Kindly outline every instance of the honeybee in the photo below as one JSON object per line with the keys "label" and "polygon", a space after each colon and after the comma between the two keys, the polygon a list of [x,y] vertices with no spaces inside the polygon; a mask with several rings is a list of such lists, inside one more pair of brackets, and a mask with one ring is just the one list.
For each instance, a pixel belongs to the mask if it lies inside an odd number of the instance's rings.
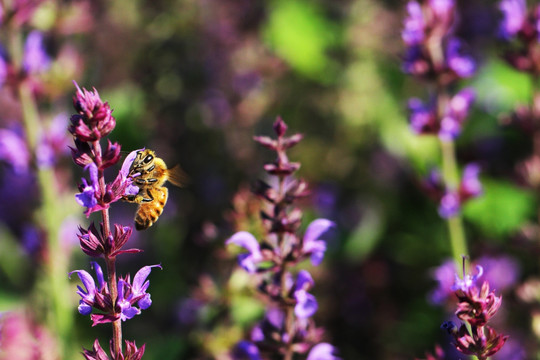
{"label": "honeybee", "polygon": [[[155,156],[155,152],[149,149],[145,149],[137,152],[134,160],[130,167],[129,176],[135,176],[133,184],[139,187],[139,191],[137,195],[125,195],[122,200],[139,204],[138,208],[135,215],[135,228],[138,230],[145,230],[154,224],[162,213],[168,198],[168,190],[164,185],[167,180],[177,186],[182,186],[185,176],[178,165],[169,170],[163,160]],[[136,176],[137,173],[141,175]]]}

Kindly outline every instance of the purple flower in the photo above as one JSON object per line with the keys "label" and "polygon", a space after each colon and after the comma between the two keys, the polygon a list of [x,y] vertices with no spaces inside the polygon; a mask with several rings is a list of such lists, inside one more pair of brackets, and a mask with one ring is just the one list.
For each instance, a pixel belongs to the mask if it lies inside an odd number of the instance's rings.
{"label": "purple flower", "polygon": [[246,231],[238,232],[226,241],[226,245],[233,243],[244,248],[250,252],[247,254],[240,254],[238,257],[238,261],[241,267],[250,273],[254,273],[256,270],[256,265],[263,260],[263,258],[258,241],[256,239],[253,235]]}
{"label": "purple flower", "polygon": [[484,281],[488,281],[492,287],[502,292],[514,286],[518,280],[520,271],[518,262],[513,258],[506,256],[501,256],[495,257],[485,256],[476,260],[475,262],[483,267],[483,277]]}
{"label": "purple flower", "polygon": [[476,271],[477,271],[476,275],[465,274],[465,270],[463,268],[463,280],[455,273],[455,280],[451,290],[455,291],[460,290],[466,293],[471,287],[476,286],[477,279],[482,276],[483,272],[483,267],[480,265],[476,265]]}
{"label": "purple flower", "polygon": [[446,20],[453,18],[454,7],[455,5],[454,0],[429,0],[429,5],[433,12],[439,19]]}
{"label": "purple flower", "polygon": [[458,76],[463,78],[467,78],[472,76],[476,70],[476,63],[472,57],[468,55],[463,54],[462,50],[463,46],[460,40],[456,38],[450,38],[447,43],[446,50],[446,59],[448,67]]}
{"label": "purple flower", "polygon": [[308,355],[306,360],[340,360],[340,358],[333,355],[334,351],[335,353],[335,348],[331,345],[327,343],[319,343],[312,348]]}
{"label": "purple flower", "polygon": [[[161,265],[153,265],[149,266],[145,266],[138,271],[134,277],[132,285],[129,281],[129,277],[126,279],[118,279],[118,296],[117,305],[121,308],[121,313],[120,317],[122,321],[133,318],[136,315],[140,314],[142,310],[147,309],[152,303],[149,293],[145,293],[149,286],[149,281],[146,280],[153,267],[157,267],[162,269]],[[135,308],[134,304],[138,304],[139,308]]]}
{"label": "purple flower", "polygon": [[304,235],[302,251],[307,255],[311,255],[311,262],[314,266],[318,266],[323,259],[326,248],[326,242],[318,238],[322,235],[335,225],[332,221],[325,219],[316,219],[308,226]]}
{"label": "purple flower", "polygon": [[75,137],[84,142],[90,142],[98,140],[103,137],[107,136],[116,126],[116,120],[112,115],[112,111],[108,103],[103,103],[96,89],[91,92],[81,88],[75,83],[77,90],[76,96],[73,99],[74,108],[79,113],[71,116],[71,124],[68,129]]}
{"label": "purple flower", "polygon": [[[2,55],[0,50],[0,88],[3,86],[7,79],[8,75],[8,65]],[[1,51],[1,46],[0,49]]]}
{"label": "purple flower", "polygon": [[312,316],[318,309],[318,305],[315,297],[307,292],[314,284],[314,282],[309,272],[302,270],[298,273],[296,282],[294,287],[294,291],[293,295],[297,302],[294,309],[295,315],[300,318],[307,318]]}
{"label": "purple flower", "polygon": [[407,48],[403,60],[402,69],[405,73],[417,76],[422,76],[427,74],[430,69],[430,65],[420,45],[414,45]]}
{"label": "purple flower", "polygon": [[425,35],[424,31],[425,23],[423,15],[422,8],[418,2],[414,1],[410,1],[407,5],[407,9],[408,15],[404,21],[404,28],[402,32],[402,38],[406,45],[411,46],[420,44],[424,39]]}
{"label": "purple flower", "polygon": [[416,134],[433,134],[437,133],[439,126],[437,122],[437,118],[435,106],[434,102],[429,102],[428,104],[424,104],[420,99],[416,98],[411,98],[408,103],[409,113],[409,118],[411,130]]}
{"label": "purple flower", "polygon": [[22,130],[18,131],[18,129],[13,130],[5,129],[0,129],[0,159],[8,163],[13,169],[15,173],[19,174],[26,173],[28,170],[30,158],[30,153],[22,134]]}
{"label": "purple flower", "polygon": [[458,214],[461,208],[461,204],[460,199],[458,193],[454,191],[451,191],[444,194],[440,201],[438,212],[441,217],[445,219],[455,216]]}
{"label": "purple flower", "polygon": [[77,285],[78,290],[77,293],[81,298],[78,309],[79,313],[83,315],[88,315],[92,312],[92,308],[94,304],[96,293],[101,292],[105,287],[104,276],[101,267],[95,262],[91,262],[92,266],[95,270],[98,281],[98,288],[96,288],[95,282],[93,278],[89,273],[84,270],[75,270],[69,273],[69,278],[74,272],[78,275],[85,288],[84,289]]}
{"label": "purple flower", "polygon": [[235,360],[260,360],[262,359],[260,355],[259,350],[256,345],[246,340],[241,340],[235,347],[232,354],[232,358]]}
{"label": "purple flower", "polygon": [[483,192],[483,188],[481,183],[479,179],[480,167],[476,164],[469,164],[464,168],[459,190],[461,203],[471,198],[480,196]]}
{"label": "purple flower", "polygon": [[472,104],[475,98],[475,91],[469,88],[467,88],[462,90],[452,97],[447,107],[445,115],[441,121],[439,136],[442,140],[450,141],[455,139],[461,132],[463,122],[468,115]]}
{"label": "purple flower", "polygon": [[503,18],[499,28],[499,35],[504,39],[509,39],[516,35],[522,28],[526,19],[527,8],[525,0],[502,0],[499,5],[499,8],[503,14]]}
{"label": "purple flower", "polygon": [[39,74],[44,72],[48,70],[50,66],[51,62],[50,58],[46,53],[44,47],[43,38],[43,34],[40,32],[35,30],[30,32],[26,40],[24,47],[23,67],[26,72],[32,74]]}
{"label": "purple flower", "polygon": [[431,273],[432,278],[438,282],[437,288],[430,293],[429,298],[430,302],[437,304],[442,304],[448,297],[452,292],[452,287],[454,284],[455,278],[456,268],[454,260],[450,259],[444,262],[438,267],[432,270]]}
{"label": "purple flower", "polygon": [[89,171],[90,177],[90,183],[84,178],[82,178],[82,183],[79,187],[80,193],[75,195],[76,201],[82,206],[88,208],[85,212],[86,216],[88,217],[90,213],[103,209],[98,204],[98,197],[100,192],[98,180],[98,171],[97,167],[93,162],[84,168]]}
{"label": "purple flower", "polygon": [[70,138],[66,132],[66,118],[65,114],[60,114],[54,118],[47,128],[40,135],[40,140],[37,145],[36,154],[37,162],[41,167],[46,167],[54,165],[60,155],[68,154],[69,150],[69,144]]}

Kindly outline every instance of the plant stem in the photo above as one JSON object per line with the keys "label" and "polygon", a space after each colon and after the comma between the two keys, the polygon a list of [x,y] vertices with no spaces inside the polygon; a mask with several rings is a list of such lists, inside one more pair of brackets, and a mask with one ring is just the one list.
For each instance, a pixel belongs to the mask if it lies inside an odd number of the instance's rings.
{"label": "plant stem", "polygon": [[[459,174],[456,157],[455,146],[454,141],[450,140],[440,140],[442,157],[443,180],[448,191],[456,191],[459,185]],[[461,213],[459,213],[447,219],[452,253],[457,270],[461,266],[463,257],[468,255],[466,240]],[[449,102],[449,97],[444,86],[439,86],[437,92],[437,97],[438,117],[440,122],[444,116]]]}

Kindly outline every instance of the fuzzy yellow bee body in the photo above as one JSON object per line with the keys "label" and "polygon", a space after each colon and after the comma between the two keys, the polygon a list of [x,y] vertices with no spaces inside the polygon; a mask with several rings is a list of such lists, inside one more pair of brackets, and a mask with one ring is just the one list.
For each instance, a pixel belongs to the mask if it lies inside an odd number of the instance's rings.
{"label": "fuzzy yellow bee body", "polygon": [[137,152],[136,156],[130,168],[129,175],[134,177],[133,184],[140,188],[137,195],[127,195],[122,198],[126,201],[139,204],[138,208],[135,215],[135,228],[138,230],[145,230],[154,224],[162,213],[168,198],[168,189],[163,185],[168,181],[177,186],[182,186],[184,176],[178,165],[169,170],[162,159],[155,156],[155,152],[149,149],[145,149]]}

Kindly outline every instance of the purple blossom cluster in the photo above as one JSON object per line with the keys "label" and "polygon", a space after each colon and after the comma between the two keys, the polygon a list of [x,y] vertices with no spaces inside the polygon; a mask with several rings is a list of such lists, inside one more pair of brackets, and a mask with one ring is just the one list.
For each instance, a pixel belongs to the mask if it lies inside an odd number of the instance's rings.
{"label": "purple blossom cluster", "polygon": [[151,305],[150,295],[147,291],[149,284],[148,277],[152,268],[157,267],[161,269],[160,265],[144,266],[137,272],[132,282],[129,275],[116,279],[115,259],[118,255],[126,253],[138,253],[140,249],[123,249],[132,232],[132,227],[114,224],[114,232],[109,223],[109,209],[111,204],[119,200],[125,195],[135,195],[140,190],[133,183],[133,179],[128,176],[130,166],[136,156],[136,151],[131,152],[126,158],[116,177],[110,182],[105,181],[104,171],[120,161],[120,144],[107,141],[107,147],[103,151],[100,141],[106,138],[115,127],[116,121],[112,115],[112,111],[108,103],[102,101],[96,89],[90,92],[77,86],[77,92],[73,99],[74,108],[78,112],[72,116],[69,131],[74,137],[75,146],[71,150],[74,162],[89,172],[89,179],[83,178],[75,199],[84,208],[87,216],[94,212],[101,212],[103,222],[97,227],[92,223],[88,228],[80,227],[78,236],[81,248],[86,255],[93,257],[103,257],[107,266],[107,282],[101,267],[95,262],[91,262],[96,274],[97,282],[86,270],[73,270],[69,275],[76,273],[85,288],[78,286],[77,294],[81,297],[78,309],[82,315],[90,315],[94,325],[113,322],[113,337],[111,341],[111,358],[107,355],[96,339],[92,350],[84,350],[84,357],[89,360],[121,359],[140,360],[144,353],[144,346],[138,349],[134,342],[126,341],[127,353],[122,352],[121,337],[121,322],[132,318]]}
{"label": "purple blossom cluster", "polygon": [[258,290],[268,301],[269,305],[264,318],[252,329],[250,341],[240,341],[232,352],[233,358],[254,360],[272,358],[278,354],[285,359],[292,359],[294,353],[307,354],[307,360],[337,360],[334,347],[322,341],[322,329],[316,328],[312,318],[318,308],[317,299],[310,292],[314,285],[314,280],[307,270],[301,269],[295,273],[291,270],[305,259],[309,259],[314,267],[319,265],[323,259],[327,243],[320,237],[335,225],[332,221],[325,219],[316,219],[308,225],[303,235],[298,235],[303,212],[293,204],[298,200],[308,194],[308,187],[305,181],[293,177],[294,172],[300,167],[299,163],[289,161],[286,151],[303,139],[301,134],[285,136],[287,126],[279,116],[273,126],[277,139],[259,135],[254,138],[258,143],[276,152],[276,160],[264,166],[265,172],[278,179],[271,185],[263,181],[259,181],[253,191],[268,204],[267,210],[260,212],[266,234],[260,240],[247,231],[237,232],[227,240],[226,244],[234,244],[242,247],[248,252],[238,255],[238,261],[241,267],[256,278],[259,283]]}
{"label": "purple blossom cluster", "polygon": [[[416,135],[436,135],[442,143],[452,143],[461,133],[475,98],[475,91],[470,88],[465,88],[450,96],[448,88],[461,79],[470,77],[475,73],[476,63],[472,57],[464,52],[464,44],[453,34],[457,22],[456,3],[452,0],[427,0],[419,2],[413,0],[408,2],[402,37],[407,48],[403,68],[405,72],[414,76],[434,83],[437,90],[427,103],[417,98],[410,99],[408,104],[410,128]],[[465,167],[462,180],[458,187],[447,183],[448,179],[442,179],[438,172],[432,173],[429,179],[425,181],[425,187],[439,204],[439,213],[442,218],[457,217],[464,202],[482,193],[482,186],[478,180],[479,168],[475,164]]]}
{"label": "purple blossom cluster", "polygon": [[433,170],[428,178],[424,180],[422,185],[425,190],[433,199],[439,203],[438,213],[443,218],[449,218],[455,216],[460,213],[462,206],[471,199],[480,196],[483,192],[483,188],[479,179],[480,167],[476,164],[469,164],[464,167],[462,177],[457,189],[448,189],[445,185],[441,175],[438,170]]}
{"label": "purple blossom cluster", "polygon": [[421,2],[415,1],[409,1],[407,5],[407,16],[404,22],[404,28],[402,32],[402,38],[407,47],[404,58],[403,69],[407,74],[431,80],[435,80],[441,85],[447,85],[461,78],[471,77],[476,71],[476,62],[465,50],[464,45],[461,40],[452,34],[456,21],[455,2],[451,0],[426,0]]}
{"label": "purple blossom cluster", "polygon": [[540,5],[535,5],[528,9],[525,0],[502,0],[499,4],[499,8],[503,16],[499,28],[499,35],[502,39],[511,43],[504,56],[510,65],[521,71],[528,72],[532,74],[538,74],[540,67],[540,59],[538,56],[538,51],[540,39]]}
{"label": "purple blossom cluster", "polygon": [[465,274],[465,269],[463,272],[463,278],[459,278],[457,274],[453,289],[458,300],[458,305],[455,313],[456,317],[464,322],[459,326],[451,321],[444,322],[441,327],[449,333],[454,339],[453,345],[462,353],[466,355],[474,355],[480,360],[485,360],[489,357],[497,353],[503,346],[508,338],[508,336],[499,334],[491,327],[487,325],[488,321],[496,314],[502,303],[502,296],[496,296],[493,290],[490,290],[490,286],[488,281],[484,281],[480,288],[477,284],[478,280],[483,274],[483,269],[479,264],[476,268],[477,272],[475,275]]}

